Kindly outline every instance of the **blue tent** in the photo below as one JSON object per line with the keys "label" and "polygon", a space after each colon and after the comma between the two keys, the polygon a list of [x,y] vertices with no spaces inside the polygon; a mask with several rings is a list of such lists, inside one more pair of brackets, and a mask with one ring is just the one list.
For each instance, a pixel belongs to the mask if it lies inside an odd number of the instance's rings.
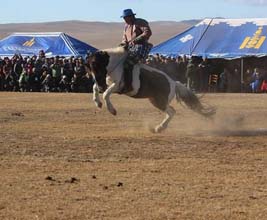
{"label": "blue tent", "polygon": [[15,33],[7,37],[0,41],[0,56],[12,56],[17,53],[23,56],[27,56],[38,55],[40,50],[44,50],[46,56],[67,56],[65,57],[72,56],[84,56],[88,52],[93,52],[97,50],[97,49],[91,46],[64,33],[51,33]]}
{"label": "blue tent", "polygon": [[159,53],[167,56],[171,56],[175,57],[180,55],[199,56],[210,58],[239,58],[249,56],[257,56],[255,57],[267,56],[267,42],[266,38],[267,34],[267,19],[204,19],[203,21],[182,33],[152,48],[151,54]]}

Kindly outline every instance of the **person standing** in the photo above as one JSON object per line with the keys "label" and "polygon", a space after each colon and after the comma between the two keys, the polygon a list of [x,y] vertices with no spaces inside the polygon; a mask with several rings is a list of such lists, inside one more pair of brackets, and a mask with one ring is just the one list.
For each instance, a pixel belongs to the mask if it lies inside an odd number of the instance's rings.
{"label": "person standing", "polygon": [[186,74],[187,84],[187,88],[191,89],[195,91],[196,89],[196,76],[197,68],[194,61],[194,57],[192,57],[189,61],[186,68]]}

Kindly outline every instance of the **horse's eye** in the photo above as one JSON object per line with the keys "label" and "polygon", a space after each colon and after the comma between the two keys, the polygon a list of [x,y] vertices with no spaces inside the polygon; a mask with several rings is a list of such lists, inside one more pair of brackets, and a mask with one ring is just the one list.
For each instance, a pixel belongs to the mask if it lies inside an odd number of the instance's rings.
{"label": "horse's eye", "polygon": [[93,68],[97,68],[97,63],[95,62],[93,62],[92,65]]}

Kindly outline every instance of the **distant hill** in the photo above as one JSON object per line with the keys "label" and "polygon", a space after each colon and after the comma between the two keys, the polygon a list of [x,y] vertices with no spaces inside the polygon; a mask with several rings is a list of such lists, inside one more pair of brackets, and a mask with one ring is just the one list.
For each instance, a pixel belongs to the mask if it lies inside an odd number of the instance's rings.
{"label": "distant hill", "polygon": [[[15,32],[64,32],[93,46],[100,49],[105,48],[113,47],[119,44],[121,40],[124,23],[108,22],[92,22],[78,21],[74,20],[72,21],[66,21],[52,22],[38,23],[0,24],[0,39],[1,39]],[[199,20],[190,20],[186,21],[177,22],[171,21],[162,21],[150,22],[150,24],[153,34],[150,41],[155,45],[165,40],[182,32],[188,28],[199,22]]]}
{"label": "distant hill", "polygon": [[180,22],[185,23],[192,26],[200,22],[202,20],[196,19],[193,19],[189,20],[184,20]]}

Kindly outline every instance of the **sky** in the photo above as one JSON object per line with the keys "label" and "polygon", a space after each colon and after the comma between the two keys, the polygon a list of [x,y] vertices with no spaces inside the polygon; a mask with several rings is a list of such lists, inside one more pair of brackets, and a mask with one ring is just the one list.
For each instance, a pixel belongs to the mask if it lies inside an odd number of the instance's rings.
{"label": "sky", "polygon": [[93,21],[116,22],[123,22],[121,16],[123,9],[131,8],[136,13],[136,17],[140,17],[150,21],[178,21],[194,19],[212,18],[216,17],[231,18],[260,18],[267,17],[267,0],[45,0],[41,1],[35,0],[8,0],[1,4],[0,23],[26,23],[45,22],[70,20]]}

